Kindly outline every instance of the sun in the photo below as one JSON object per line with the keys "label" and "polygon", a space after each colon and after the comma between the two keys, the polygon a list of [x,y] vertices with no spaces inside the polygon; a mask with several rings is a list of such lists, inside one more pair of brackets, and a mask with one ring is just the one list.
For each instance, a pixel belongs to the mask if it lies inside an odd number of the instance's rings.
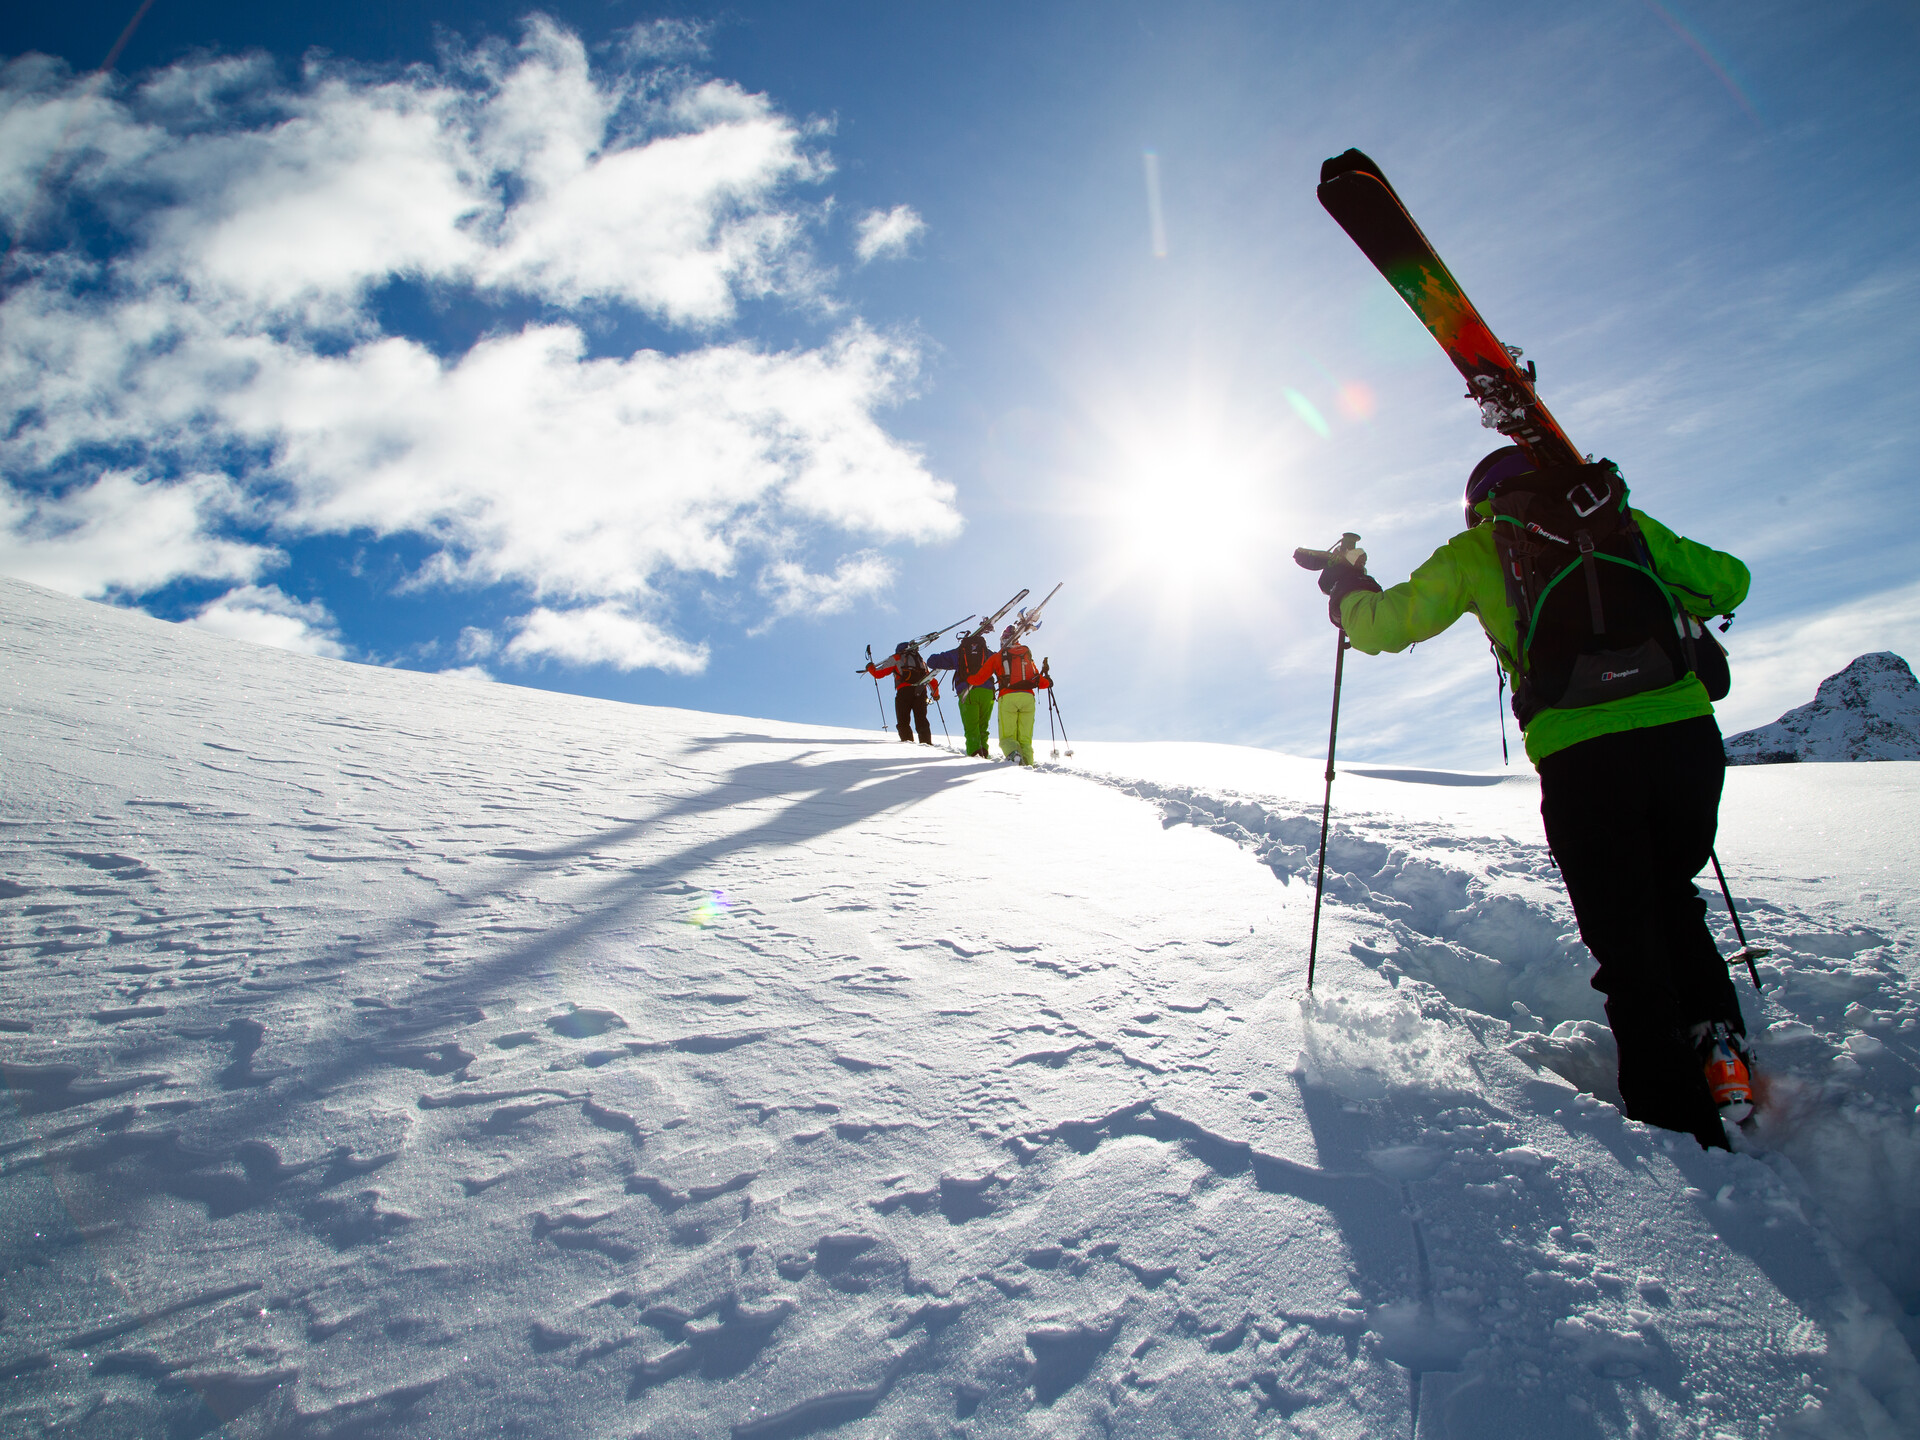
{"label": "sun", "polygon": [[1258,430],[1237,428],[1221,415],[1204,412],[1164,418],[1158,425],[1140,417],[1118,434],[1109,474],[1089,499],[1091,516],[1102,532],[1104,567],[1117,583],[1143,587],[1162,602],[1195,603],[1257,592],[1256,574],[1283,529],[1283,457],[1270,437]]}

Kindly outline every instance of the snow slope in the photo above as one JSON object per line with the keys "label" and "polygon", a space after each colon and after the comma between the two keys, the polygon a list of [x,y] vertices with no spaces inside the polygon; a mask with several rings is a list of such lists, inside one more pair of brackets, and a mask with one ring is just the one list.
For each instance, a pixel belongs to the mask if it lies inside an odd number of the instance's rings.
{"label": "snow slope", "polygon": [[1780,1099],[1759,1152],[1720,1156],[1623,1120],[1610,1104],[1597,1000],[1538,834],[1530,779],[1360,767],[1339,779],[1318,991],[1302,995],[1320,764],[1225,746],[1083,744],[1057,767],[1022,773],[851,732],[637,707],[291,656],[0,581],[0,913],[5,913],[0,1108],[0,1434],[25,1435],[855,1437],[1912,1435],[1920,1425],[1920,1084],[1911,831],[1920,765],[1761,767],[1731,777],[1723,848],[1770,987],[1750,1013]]}
{"label": "snow slope", "polygon": [[1726,747],[1729,763],[1743,765],[1806,761],[1861,761],[1920,760],[1920,687],[1906,661],[1890,651],[1860,655],[1844,669],[1822,681],[1812,702],[1789,711],[1774,723],[1728,737]]}

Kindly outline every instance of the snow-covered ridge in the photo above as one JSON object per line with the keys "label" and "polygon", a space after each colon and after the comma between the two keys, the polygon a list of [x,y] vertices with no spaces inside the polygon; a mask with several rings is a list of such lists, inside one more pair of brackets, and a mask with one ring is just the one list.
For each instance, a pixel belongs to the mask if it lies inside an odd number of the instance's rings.
{"label": "snow-covered ridge", "polygon": [[1080,744],[1079,773],[985,766],[856,732],[636,707],[295,657],[0,581],[0,976],[1,1200],[9,1278],[0,1327],[0,1432],[271,1435],[1100,1436],[1901,1435],[1920,1425],[1920,1372],[1909,1345],[1920,1289],[1914,880],[1900,821],[1920,797],[1920,766],[1767,768],[1731,776],[1723,848],[1751,931],[1776,949],[1751,1016],[1787,1098],[1763,1155],[1714,1156],[1625,1121],[1604,1100],[1604,1056],[1568,915],[1539,842],[1531,780],[1361,767],[1339,778],[1317,995],[1301,996],[1320,763],[1229,747]]}
{"label": "snow-covered ridge", "polygon": [[1777,722],[1729,737],[1724,744],[1730,765],[1748,765],[1808,761],[1861,761],[1920,760],[1920,687],[1906,661],[1890,651],[1865,654],[1819,684],[1814,701],[1784,713]]}

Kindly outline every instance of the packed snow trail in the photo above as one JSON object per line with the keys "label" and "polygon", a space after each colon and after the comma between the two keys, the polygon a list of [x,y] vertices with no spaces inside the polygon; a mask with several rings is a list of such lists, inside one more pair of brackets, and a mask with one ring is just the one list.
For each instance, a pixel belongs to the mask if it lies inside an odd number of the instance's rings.
{"label": "packed snow trail", "polygon": [[0,1430],[10,1435],[644,1435],[649,1437],[1903,1435],[1918,1427],[1915,1074],[1914,875],[1904,852],[1920,771],[1905,765],[1744,770],[1731,782],[1726,858],[1770,961],[1762,1061],[1787,1078],[1792,1117],[1763,1155],[1720,1156],[1625,1121],[1604,1100],[1603,1033],[1522,779],[1343,773],[1318,995],[1299,994],[1311,889],[1299,879],[1318,765],[1214,746],[1080,746],[1085,775],[984,765],[853,732],[637,707],[288,655],[0,581],[5,1132],[0,1138]]}

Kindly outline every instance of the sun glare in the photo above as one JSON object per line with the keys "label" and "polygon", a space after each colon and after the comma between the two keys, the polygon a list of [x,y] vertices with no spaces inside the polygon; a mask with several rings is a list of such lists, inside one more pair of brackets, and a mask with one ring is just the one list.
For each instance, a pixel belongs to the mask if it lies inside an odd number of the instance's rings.
{"label": "sun glare", "polygon": [[1272,446],[1258,439],[1234,436],[1221,425],[1188,423],[1150,435],[1138,433],[1124,446],[1097,508],[1108,534],[1110,566],[1115,583],[1139,586],[1162,601],[1193,601],[1243,588],[1264,551],[1276,543],[1282,486]]}

